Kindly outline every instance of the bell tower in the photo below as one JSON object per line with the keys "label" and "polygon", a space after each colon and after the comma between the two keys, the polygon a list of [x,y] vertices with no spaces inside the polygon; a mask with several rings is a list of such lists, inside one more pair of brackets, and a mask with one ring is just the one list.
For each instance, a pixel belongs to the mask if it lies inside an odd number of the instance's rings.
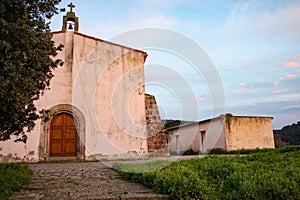
{"label": "bell tower", "polygon": [[77,18],[74,11],[73,13],[73,8],[75,8],[75,4],[74,6],[72,2],[67,6],[70,7],[70,11],[64,16],[63,17],[63,22],[62,31],[72,30],[73,28],[73,24],[75,27],[74,31],[77,32],[78,32],[79,27],[79,23],[78,16]]}

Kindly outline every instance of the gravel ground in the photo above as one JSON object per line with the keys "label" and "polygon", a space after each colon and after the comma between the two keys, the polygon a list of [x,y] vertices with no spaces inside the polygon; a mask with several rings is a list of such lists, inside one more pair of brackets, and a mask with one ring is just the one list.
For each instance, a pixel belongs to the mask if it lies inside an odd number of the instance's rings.
{"label": "gravel ground", "polygon": [[33,171],[32,179],[32,183],[28,185],[25,189],[15,193],[10,199],[34,200],[67,199],[130,199],[134,200],[143,199],[169,199],[169,196],[157,194],[154,191],[138,184],[128,182],[122,179],[118,172],[113,170],[100,162],[78,162],[76,163],[51,163],[29,164],[29,168]]}

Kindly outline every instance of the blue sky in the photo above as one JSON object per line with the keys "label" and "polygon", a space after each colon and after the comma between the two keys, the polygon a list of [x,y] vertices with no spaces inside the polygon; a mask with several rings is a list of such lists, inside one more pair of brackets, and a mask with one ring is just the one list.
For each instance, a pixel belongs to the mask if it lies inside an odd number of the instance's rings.
{"label": "blue sky", "polygon": [[[215,0],[115,0],[108,1],[99,0],[73,0],[76,14],[80,19],[79,32],[92,36],[107,40],[127,31],[143,28],[152,28],[172,30],[185,36],[199,45],[207,54],[214,64],[223,84],[225,97],[225,112],[235,115],[258,115],[274,117],[273,122],[273,128],[280,128],[285,125],[291,124],[300,120],[300,0],[283,0],[245,1],[227,0],[223,1]],[[211,111],[212,103],[210,90],[204,78],[196,76],[190,63],[178,56],[158,49],[141,49],[149,53],[145,64],[146,80],[146,92],[155,95],[163,118],[198,120],[213,117]],[[183,78],[193,92],[187,94],[192,106],[197,106],[200,114],[188,116],[182,113],[181,104],[172,92],[162,85],[171,85],[182,92],[178,79]],[[61,30],[62,22],[62,16],[66,13],[61,13],[53,18],[51,22],[51,30],[56,31]],[[173,76],[169,70],[163,71],[163,67],[174,70],[182,76]],[[59,8],[65,7],[70,1],[63,0]],[[184,104],[189,104],[187,100]]]}

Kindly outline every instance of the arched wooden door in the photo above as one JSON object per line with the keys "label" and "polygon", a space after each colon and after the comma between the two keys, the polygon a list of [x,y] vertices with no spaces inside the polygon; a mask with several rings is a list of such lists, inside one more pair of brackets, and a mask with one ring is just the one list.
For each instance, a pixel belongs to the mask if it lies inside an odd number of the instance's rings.
{"label": "arched wooden door", "polygon": [[77,154],[77,138],[76,127],[74,121],[73,116],[69,114],[59,114],[52,119],[50,127],[50,156],[55,157],[76,156]]}

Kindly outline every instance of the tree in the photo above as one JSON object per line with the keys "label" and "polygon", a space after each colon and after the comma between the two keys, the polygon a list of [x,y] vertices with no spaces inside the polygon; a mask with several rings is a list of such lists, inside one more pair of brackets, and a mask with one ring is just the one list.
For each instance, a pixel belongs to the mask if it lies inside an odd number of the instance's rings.
{"label": "tree", "polygon": [[58,12],[56,6],[61,0],[1,0],[0,5],[0,114],[0,141],[9,140],[12,135],[16,136],[16,141],[21,141],[26,142],[26,133],[31,131],[35,125],[35,121],[39,118],[41,114],[34,105],[34,101],[38,100],[43,91],[49,88],[50,81],[53,76],[52,71],[59,65],[63,64],[61,60],[53,58],[57,55],[57,50],[61,50],[62,46],[55,47],[49,27],[51,17]]}

